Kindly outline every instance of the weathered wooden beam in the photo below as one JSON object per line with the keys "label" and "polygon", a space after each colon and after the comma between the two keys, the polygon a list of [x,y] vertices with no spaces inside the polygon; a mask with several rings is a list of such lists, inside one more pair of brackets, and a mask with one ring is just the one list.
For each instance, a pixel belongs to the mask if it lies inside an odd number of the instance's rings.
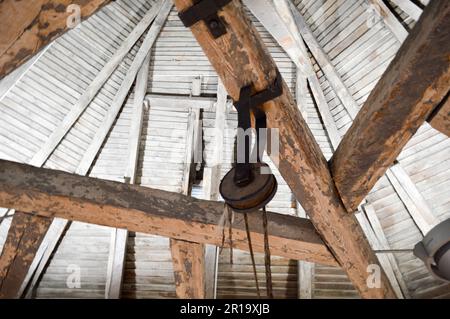
{"label": "weathered wooden beam", "polygon": [[103,6],[109,2],[109,0],[92,0],[84,1],[62,0],[42,0],[26,1],[6,0],[0,2],[0,19],[2,27],[2,31],[0,37],[0,79],[12,71],[25,62],[49,43],[69,29],[67,21],[75,12],[68,7],[73,4],[78,6],[80,10],[80,19],[85,19],[90,16]]}
{"label": "weathered wooden beam", "polygon": [[[367,267],[378,262],[356,219],[346,211],[335,188],[327,163],[314,137],[301,116],[287,85],[283,82],[283,95],[263,105],[268,121],[268,128],[279,128],[279,153],[273,152],[272,159],[277,165],[281,174],[292,190],[296,198],[302,205],[316,228],[329,246],[338,261],[362,296],[366,298],[395,298],[395,295],[384,273],[381,274],[381,288],[369,288],[366,282],[368,274]],[[196,23],[191,30],[225,85],[229,94],[235,100],[239,100],[240,89],[252,83],[254,91],[261,91],[274,81],[276,74],[276,66],[260,37],[246,15],[241,2],[235,0],[228,4],[219,12],[219,16],[226,21],[227,33],[218,39],[214,39],[203,22]],[[178,11],[184,11],[193,4],[193,0],[175,0]],[[274,246],[273,239],[270,244]]]}
{"label": "weathered wooden beam", "polygon": [[372,92],[336,151],[331,161],[330,165],[334,181],[344,204],[349,212],[352,213],[378,180],[394,162],[404,146],[448,92],[448,84],[450,80],[450,13],[450,5],[449,1],[435,0],[425,9],[421,18]]}
{"label": "weathered wooden beam", "polygon": [[198,243],[182,241],[183,240],[171,240],[170,243],[175,277],[176,293],[177,297],[181,299],[201,299],[205,298],[205,256],[204,245]]}
{"label": "weathered wooden beam", "polygon": [[[54,217],[124,229],[194,242],[211,244],[218,246],[222,245],[221,219],[224,208],[223,203],[196,199],[180,194],[133,185],[81,176],[59,171],[33,167],[23,164],[0,160],[0,206],[13,207],[23,211],[36,211],[41,216]],[[291,216],[268,213],[271,249],[273,254],[293,259],[302,259],[330,265],[337,265],[335,259],[309,221]],[[236,214],[233,232],[233,247],[246,250],[248,246],[243,217]],[[252,241],[255,251],[263,252],[263,230],[258,216],[249,215],[249,221],[252,232]]]}
{"label": "weathered wooden beam", "polygon": [[19,298],[19,292],[24,279],[27,274],[29,267],[33,261],[35,254],[51,223],[51,219],[37,215],[16,211],[13,217],[3,249],[0,258],[0,298]]}
{"label": "weathered wooden beam", "polygon": [[428,119],[429,124],[435,129],[446,135],[450,138],[450,99],[448,93],[446,98],[442,101],[440,105],[435,109]]}

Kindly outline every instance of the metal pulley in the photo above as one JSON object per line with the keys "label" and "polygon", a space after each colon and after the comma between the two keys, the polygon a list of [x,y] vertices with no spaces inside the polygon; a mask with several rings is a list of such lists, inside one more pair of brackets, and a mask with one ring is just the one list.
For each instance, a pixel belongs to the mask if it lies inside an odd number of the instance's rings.
{"label": "metal pulley", "polygon": [[[266,129],[266,114],[259,108],[262,104],[275,98],[282,94],[282,78],[277,70],[277,76],[275,81],[265,90],[251,96],[251,86],[247,86],[241,89],[239,101],[235,102],[235,106],[238,112],[238,141],[244,141],[244,155],[240,154],[241,161],[238,160],[236,164],[224,177],[221,182],[219,191],[226,203],[237,212],[246,212],[255,211],[265,206],[275,195],[277,188],[277,182],[268,165],[262,162],[261,160],[266,144],[266,133],[259,130]],[[253,152],[251,151],[252,139],[251,135],[247,131],[251,126],[251,120],[250,115],[252,111],[255,118],[256,140]],[[256,159],[253,164],[250,159]]]}

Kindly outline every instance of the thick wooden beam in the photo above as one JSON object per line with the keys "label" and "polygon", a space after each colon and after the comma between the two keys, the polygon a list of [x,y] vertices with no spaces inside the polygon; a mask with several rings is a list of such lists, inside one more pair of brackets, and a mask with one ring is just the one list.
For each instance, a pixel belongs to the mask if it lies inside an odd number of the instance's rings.
{"label": "thick wooden beam", "polygon": [[429,123],[433,128],[450,137],[450,99],[448,93],[446,98],[442,101],[440,105],[436,108],[430,116],[428,120]]}
{"label": "thick wooden beam", "polygon": [[198,243],[182,241],[183,240],[171,240],[170,243],[175,277],[176,293],[177,297],[181,299],[201,299],[205,298],[205,256],[204,245]]}
{"label": "thick wooden beam", "polygon": [[372,92],[339,146],[332,159],[330,164],[334,181],[348,212],[353,213],[377,181],[394,162],[404,146],[448,92],[450,76],[450,2],[443,0],[435,0],[425,9],[421,18]]}
{"label": "thick wooden beam", "polygon": [[85,19],[94,13],[110,0],[92,0],[84,1],[62,0],[40,0],[26,1],[6,0],[0,2],[0,19],[2,27],[2,31],[0,37],[0,79],[12,71],[25,62],[44,47],[56,38],[68,30],[67,20],[75,12],[70,10],[69,5],[74,4],[80,8],[80,18]]}
{"label": "thick wooden beam", "polygon": [[33,261],[35,254],[51,223],[51,219],[37,215],[16,211],[13,217],[3,249],[0,258],[0,298],[19,298],[19,292],[24,279],[26,277],[29,267]]}
{"label": "thick wooden beam", "polygon": [[[324,157],[310,130],[301,116],[287,85],[283,82],[283,92],[282,96],[264,104],[263,108],[267,116],[268,128],[279,128],[279,154],[273,152],[272,159],[277,165],[281,174],[292,190],[297,200],[301,203],[314,225],[362,296],[366,298],[395,298],[395,294],[384,273],[381,274],[381,283],[379,288],[368,288],[367,283],[367,266],[379,263],[354,216],[348,214],[339,197]],[[274,81],[276,74],[275,64],[257,32],[245,14],[241,1],[234,0],[220,11],[219,15],[226,21],[227,33],[218,39],[214,39],[203,22],[196,23],[191,30],[225,85],[229,94],[234,100],[238,100],[241,88],[253,83],[254,91],[261,91]],[[184,11],[193,4],[193,0],[175,0],[178,11]],[[271,245],[275,246],[271,239]]]}
{"label": "thick wooden beam", "polygon": [[[124,229],[194,242],[211,244],[218,246],[222,245],[221,218],[224,208],[223,203],[196,199],[180,194],[116,182],[103,180],[1,160],[0,165],[0,206],[17,208],[23,211],[37,211],[40,216],[54,217]],[[335,259],[308,220],[272,213],[268,213],[271,249],[273,254],[292,259],[300,259],[331,265],[337,265]],[[236,215],[233,232],[233,247],[247,251],[248,247],[244,221],[242,215]],[[249,215],[249,221],[252,232],[252,241],[255,251],[263,252],[263,230],[258,216]]]}

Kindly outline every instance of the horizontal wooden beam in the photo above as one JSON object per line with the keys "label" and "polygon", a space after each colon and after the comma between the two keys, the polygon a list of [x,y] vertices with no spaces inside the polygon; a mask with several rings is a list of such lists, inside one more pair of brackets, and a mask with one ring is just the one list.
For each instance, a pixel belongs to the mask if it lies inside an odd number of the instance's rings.
{"label": "horizontal wooden beam", "polygon": [[75,17],[77,11],[72,10],[69,6],[73,4],[77,5],[79,9],[80,19],[85,19],[94,13],[110,0],[90,0],[84,1],[62,0],[39,0],[27,1],[5,0],[0,2],[0,23],[2,31],[0,35],[0,79],[21,65],[38,52],[46,45],[65,32],[69,29],[67,21],[72,21],[71,17]]}
{"label": "horizontal wooden beam", "polygon": [[11,223],[7,238],[0,256],[0,298],[19,298],[19,292],[25,277],[33,260],[37,250],[47,231],[51,223],[51,219],[35,215],[22,212],[16,210]]}
{"label": "horizontal wooden beam", "polygon": [[[279,129],[279,153],[271,152],[272,159],[297,199],[302,205],[316,228],[333,253],[336,258],[362,296],[366,298],[396,298],[385,274],[381,274],[380,287],[371,289],[367,285],[367,266],[379,263],[355,217],[347,213],[336,190],[325,159],[318,144],[301,115],[287,85],[283,81],[283,95],[269,102],[265,103],[262,107],[266,114],[268,127]],[[258,33],[246,15],[241,1],[234,0],[220,10],[219,15],[225,22],[227,33],[215,40],[203,22],[195,23],[190,29],[217,72],[232,99],[238,101],[241,88],[252,84],[254,92],[262,91],[272,84],[276,76],[276,65]],[[193,0],[173,0],[180,13],[193,5]],[[274,242],[270,241],[273,250]]]}
{"label": "horizontal wooden beam", "polygon": [[[6,161],[0,159],[0,207],[12,207],[27,212],[35,211],[41,216],[54,217],[124,229],[194,242],[210,244],[220,246],[222,242],[221,218],[224,210],[223,203],[195,199],[184,195],[133,185],[103,180]],[[337,265],[336,261],[313,227],[309,220],[272,213],[268,213],[271,249],[273,254],[292,259],[301,259],[324,264]],[[237,213],[233,226],[233,246],[246,251],[248,246],[243,217]],[[252,240],[255,251],[263,252],[263,229],[258,215],[249,214]]]}
{"label": "horizontal wooden beam", "polygon": [[435,129],[446,135],[450,138],[450,101],[449,94],[448,93],[439,106],[434,110],[428,119],[429,124]]}
{"label": "horizontal wooden beam", "polygon": [[370,95],[337,149],[330,164],[335,184],[348,211],[352,214],[378,180],[394,162],[404,146],[448,92],[450,79],[450,2],[445,0],[435,0],[424,11],[423,15]]}

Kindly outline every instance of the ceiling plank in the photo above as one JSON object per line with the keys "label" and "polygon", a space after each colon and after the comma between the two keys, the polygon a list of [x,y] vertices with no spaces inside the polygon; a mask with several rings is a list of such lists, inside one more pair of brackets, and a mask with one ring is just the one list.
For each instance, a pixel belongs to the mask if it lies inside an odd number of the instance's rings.
{"label": "ceiling plank", "polygon": [[400,43],[404,42],[408,35],[408,31],[406,29],[402,24],[395,16],[382,0],[368,0],[368,4],[369,8],[373,10],[373,13],[377,14],[378,16],[382,18],[385,24],[391,31]]}
{"label": "ceiling plank", "polygon": [[[124,229],[194,242],[205,243],[220,246],[222,242],[222,236],[220,220],[225,206],[220,202],[198,200],[184,195],[133,185],[76,175],[64,172],[34,167],[23,164],[0,160],[0,205],[27,211],[37,211],[40,216],[54,217]],[[292,259],[302,259],[330,265],[337,265],[335,259],[318,235],[310,221],[290,216],[268,213],[271,249],[273,254]],[[236,214],[233,232],[233,247],[247,251],[248,246],[243,217]],[[258,216],[249,215],[252,240],[255,251],[264,252],[263,229]]]}
{"label": "ceiling plank", "polygon": [[443,0],[435,0],[424,11],[423,15],[370,95],[365,104],[341,142],[330,163],[333,178],[348,212],[353,213],[361,202],[378,180],[394,162],[404,146],[448,92],[448,84],[450,80],[450,61],[448,53],[450,49],[450,33],[446,32],[450,29],[450,2]]}
{"label": "ceiling plank", "polygon": [[51,219],[44,217],[21,212],[16,210],[12,220],[0,258],[0,298],[20,298],[19,292],[23,281],[27,274],[29,267],[33,261],[35,254],[47,231],[51,223]]}
{"label": "ceiling plank", "polygon": [[[148,78],[151,55],[149,51],[141,67],[138,72],[134,89],[133,108],[129,138],[127,168],[125,175],[125,180],[131,184],[135,183],[142,129],[144,113],[144,100],[148,82]],[[113,228],[111,231],[111,237],[108,264],[106,278],[105,299],[119,299],[121,294],[127,245],[128,237],[128,231],[125,229]]]}
{"label": "ceiling plank", "polygon": [[0,2],[0,20],[3,27],[0,38],[0,79],[24,63],[48,44],[69,29],[67,21],[74,13],[69,6],[72,4],[76,4],[80,10],[80,19],[85,19],[92,15],[99,9],[109,2],[109,0],[92,0],[84,1],[62,0],[42,0],[26,1],[6,0]]}
{"label": "ceiling plank", "polygon": [[59,125],[51,134],[39,151],[34,155],[30,162],[31,165],[40,166],[43,164],[63,138],[67,132],[75,123],[88,106],[92,100],[97,94],[128,53],[153,21],[161,7],[155,4],[148,13],[143,18],[137,26],[133,30],[119,48],[103,67],[86,89],[75,104],[71,107],[70,111]]}
{"label": "ceiling plank", "polygon": [[[366,298],[395,298],[395,294],[384,272],[381,275],[381,284],[379,288],[368,288],[367,283],[367,266],[379,263],[356,219],[346,211],[336,190],[325,159],[311,132],[300,114],[287,85],[283,81],[283,95],[262,105],[267,117],[269,128],[279,128],[279,154],[272,153],[272,159],[297,199],[302,205],[316,228],[329,246],[338,261],[362,296]],[[203,22],[197,23],[191,27],[191,30],[225,85],[230,96],[235,100],[239,99],[240,89],[252,83],[255,91],[261,91],[274,81],[276,74],[276,66],[257,32],[247,17],[240,1],[232,1],[218,13],[227,22],[227,33],[218,39],[214,39]],[[193,4],[193,0],[174,0],[179,11],[185,10]]]}

